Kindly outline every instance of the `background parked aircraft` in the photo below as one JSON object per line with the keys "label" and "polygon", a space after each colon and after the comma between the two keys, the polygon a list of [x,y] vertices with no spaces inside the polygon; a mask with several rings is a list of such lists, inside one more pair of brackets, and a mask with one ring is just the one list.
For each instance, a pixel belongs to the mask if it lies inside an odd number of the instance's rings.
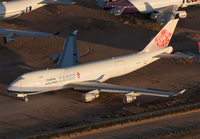
{"label": "background parked aircraft", "polygon": [[177,9],[186,7],[190,5],[195,5],[200,4],[200,0],[159,0],[161,1],[155,0],[97,0],[98,2],[97,4],[107,10],[111,13],[113,13],[116,15],[120,15],[123,13],[152,13],[151,16],[152,19],[156,19],[156,21],[160,24],[164,24],[164,25],[169,21],[173,19],[177,16],[179,17],[177,18],[186,18],[187,14],[186,11],[180,11]]}
{"label": "background parked aircraft", "polygon": [[73,4],[73,2],[69,0],[16,0],[12,1],[8,1],[0,3],[0,20],[3,20],[15,18],[21,15],[21,14],[28,13],[45,5],[50,4]]}
{"label": "background parked aircraft", "polygon": [[170,54],[174,48],[168,45],[178,21],[178,19],[174,20],[171,20],[153,39],[145,48],[144,50],[138,53],[122,56],[110,58],[111,59],[102,60],[84,64],[78,64],[80,60],[80,56],[78,51],[76,50],[77,46],[76,41],[76,35],[77,31],[73,32],[65,41],[62,53],[57,54],[52,56],[53,61],[58,63],[55,69],[42,70],[26,73],[19,77],[7,87],[8,91],[16,93],[18,97],[24,97],[25,101],[28,101],[27,95],[36,94],[49,91],[63,89],[86,90],[90,91],[87,93],[83,94],[82,98],[84,102],[89,102],[100,96],[100,92],[109,92],[124,93],[125,95],[123,99],[123,103],[129,103],[136,99],[137,96],[142,95],[147,95],[164,97],[175,96],[183,93],[185,90],[175,93],[161,90],[143,89],[122,86],[109,84],[103,82],[111,78],[121,76],[136,70],[145,66],[157,60],[162,57],[173,58],[178,58],[179,57],[184,58],[189,56],[177,54]]}
{"label": "background parked aircraft", "polygon": [[[22,14],[30,12],[33,10],[34,10],[48,4],[73,4],[73,2],[69,0],[15,0],[13,1],[1,2],[0,5],[0,20],[5,20],[15,18],[21,15]],[[4,34],[5,35],[3,39],[4,44],[10,43],[10,42],[14,41],[14,37],[21,35],[25,36],[40,37],[45,37],[50,36],[53,34],[43,33],[45,32],[29,31],[21,31],[17,30],[7,29],[0,28],[0,34]]]}

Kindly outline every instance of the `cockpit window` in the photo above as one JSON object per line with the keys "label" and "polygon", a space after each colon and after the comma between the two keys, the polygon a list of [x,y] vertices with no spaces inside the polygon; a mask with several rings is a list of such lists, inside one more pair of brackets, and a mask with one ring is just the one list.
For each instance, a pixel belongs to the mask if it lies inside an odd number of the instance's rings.
{"label": "cockpit window", "polygon": [[19,79],[22,80],[20,79],[25,79],[25,77],[24,76],[20,76]]}

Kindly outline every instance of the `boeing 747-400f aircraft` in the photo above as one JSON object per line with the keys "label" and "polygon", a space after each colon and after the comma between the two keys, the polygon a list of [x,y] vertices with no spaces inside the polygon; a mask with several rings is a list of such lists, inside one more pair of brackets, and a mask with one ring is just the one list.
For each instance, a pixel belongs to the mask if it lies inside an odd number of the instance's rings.
{"label": "boeing 747-400f aircraft", "polygon": [[76,39],[76,35],[77,31],[74,31],[65,41],[64,47],[62,52],[58,54],[51,56],[52,60],[58,64],[54,69],[50,69],[30,72],[24,74],[20,76],[6,88],[10,92],[16,93],[18,97],[24,97],[25,101],[28,101],[27,95],[42,93],[44,92],[62,89],[86,90],[90,91],[82,95],[83,102],[89,102],[100,96],[101,92],[125,93],[123,100],[124,103],[129,103],[136,99],[137,96],[142,95],[147,95],[164,97],[175,96],[183,93],[185,90],[180,91],[179,93],[175,93],[166,91],[147,89],[142,89],[109,84],[107,83],[101,83],[111,78],[121,76],[129,73],[145,66],[157,60],[162,57],[172,58],[187,57],[187,56],[179,54],[170,54],[174,48],[168,45],[172,36],[178,21],[178,19],[170,21],[153,39],[141,52],[131,54],[112,58],[104,60],[97,61],[84,64],[78,64],[80,61],[80,56],[77,50]]}
{"label": "boeing 747-400f aircraft", "polygon": [[164,24],[164,25],[169,21],[173,19],[177,16],[180,18],[186,18],[187,14],[186,11],[178,11],[179,8],[187,7],[189,5],[195,5],[200,4],[200,0],[97,0],[98,2],[97,4],[107,10],[111,13],[113,13],[116,15],[120,15],[123,13],[152,13],[151,16],[152,19],[156,19],[159,24]]}
{"label": "boeing 747-400f aircraft", "polygon": [[69,0],[15,0],[13,1],[9,1],[0,3],[0,20],[10,19],[15,18],[21,15],[22,14],[30,12],[43,6],[49,4],[71,4],[75,3]]}

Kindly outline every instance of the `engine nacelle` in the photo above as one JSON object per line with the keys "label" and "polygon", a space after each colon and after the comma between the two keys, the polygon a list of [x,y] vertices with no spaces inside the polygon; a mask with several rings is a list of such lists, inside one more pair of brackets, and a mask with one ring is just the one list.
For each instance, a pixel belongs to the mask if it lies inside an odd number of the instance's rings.
{"label": "engine nacelle", "polygon": [[88,102],[92,101],[100,96],[100,91],[98,90],[95,90],[91,91],[82,95],[82,98],[83,102]]}
{"label": "engine nacelle", "polygon": [[3,43],[6,44],[10,43],[10,42],[14,41],[14,36],[15,38],[16,34],[12,33],[10,34],[9,34],[3,37]]}
{"label": "engine nacelle", "polygon": [[60,57],[61,53],[55,55],[53,55],[50,57],[50,61],[53,63],[57,63]]}
{"label": "engine nacelle", "polygon": [[129,94],[128,94],[124,95],[124,97],[122,99],[123,103],[130,103],[134,101],[137,97],[133,95]]}
{"label": "engine nacelle", "polygon": [[187,15],[186,11],[177,11],[176,14],[178,17],[179,18],[186,18],[187,16]]}
{"label": "engine nacelle", "polygon": [[151,13],[151,14],[150,18],[154,20],[159,16],[159,13],[158,12],[155,12]]}

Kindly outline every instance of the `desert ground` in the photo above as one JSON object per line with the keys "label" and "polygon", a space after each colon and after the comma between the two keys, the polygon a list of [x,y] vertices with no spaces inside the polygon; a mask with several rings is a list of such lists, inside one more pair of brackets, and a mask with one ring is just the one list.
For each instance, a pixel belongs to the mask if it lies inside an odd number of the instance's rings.
{"label": "desert ground", "polygon": [[69,136],[63,136],[64,139],[64,137],[72,139],[86,139],[90,138],[90,139],[94,138],[98,139],[107,138],[112,138],[133,139],[147,139],[145,138],[152,139],[167,139],[176,138],[183,139],[181,138],[188,139],[200,138],[199,131],[200,131],[199,127],[200,123],[199,118],[200,114],[200,110],[194,110],[196,111],[191,111],[182,113],[174,114],[161,117],[158,117],[144,120],[137,122],[130,123],[106,128],[99,129],[90,131],[91,132],[76,133]]}
{"label": "desert ground", "polygon": [[[60,35],[44,38],[37,38],[20,36],[15,38],[15,41],[5,45],[2,41],[3,35],[0,36],[0,138],[18,138],[30,136],[65,128],[99,122],[112,118],[125,116],[147,111],[168,107],[172,107],[188,103],[199,102],[200,98],[200,64],[198,60],[194,58],[188,59],[161,59],[143,68],[124,76],[108,80],[106,82],[119,85],[141,88],[153,88],[177,92],[184,89],[188,90],[181,96],[166,98],[143,96],[139,96],[135,101],[129,104],[123,104],[121,100],[123,94],[103,93],[101,97],[90,103],[82,103],[81,96],[83,92],[70,90],[63,90],[44,93],[42,94],[29,96],[29,102],[25,103],[22,99],[18,98],[13,94],[6,91],[6,87],[20,75],[27,72],[56,67],[49,60],[50,56],[61,52],[66,37],[71,34],[74,30],[78,30],[77,39],[77,43],[81,56],[81,63],[99,60],[121,55],[137,52],[142,50],[158,32],[163,27],[158,25],[155,21],[148,18],[149,14],[139,15],[124,15],[116,17],[96,5],[95,1],[89,0],[79,1],[73,5],[49,5],[36,10],[12,20],[4,21],[0,21],[1,28],[7,28],[11,29],[40,31],[50,33],[54,33],[58,31],[62,31]],[[174,52],[180,51],[183,52],[189,51],[198,54],[197,42],[200,41],[200,6],[192,6],[184,9],[188,12],[188,17],[179,21],[170,44],[174,48]]]}

